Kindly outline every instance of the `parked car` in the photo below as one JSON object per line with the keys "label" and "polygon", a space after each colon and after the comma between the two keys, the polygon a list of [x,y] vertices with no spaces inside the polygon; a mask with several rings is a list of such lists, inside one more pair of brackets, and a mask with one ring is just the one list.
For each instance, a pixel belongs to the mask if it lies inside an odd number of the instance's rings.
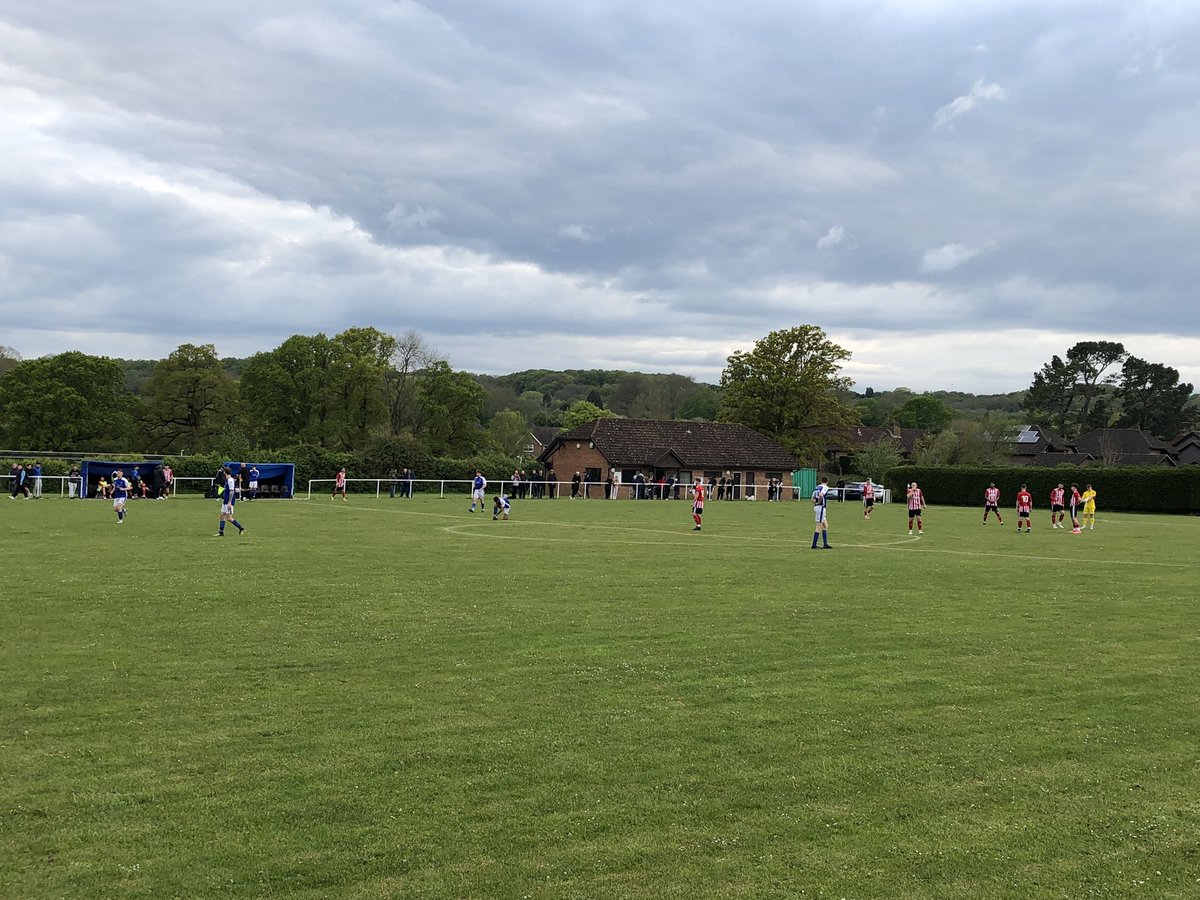
{"label": "parked car", "polygon": [[[860,482],[849,482],[843,487],[834,489],[838,494],[840,500],[861,500],[863,495],[864,487],[868,482]],[[871,482],[876,496],[880,495],[883,490],[883,485]]]}

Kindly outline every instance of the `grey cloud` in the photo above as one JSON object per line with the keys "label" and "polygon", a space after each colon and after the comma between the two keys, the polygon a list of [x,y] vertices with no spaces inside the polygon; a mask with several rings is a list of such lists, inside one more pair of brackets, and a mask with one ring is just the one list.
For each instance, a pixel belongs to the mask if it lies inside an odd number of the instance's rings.
{"label": "grey cloud", "polygon": [[1027,327],[1175,333],[1200,340],[1200,316],[1188,304],[1200,265],[1190,245],[1200,216],[1200,68],[1182,49],[1198,43],[1200,28],[1188,5],[990,3],[926,8],[900,2],[651,5],[595,0],[551,7],[458,0],[428,4],[372,0],[191,6],[139,0],[113,7],[54,0],[6,8],[0,19],[0,113],[11,126],[0,142],[8,173],[0,173],[0,303],[40,305],[89,329],[113,324],[87,317],[105,301],[150,311],[163,336],[212,332],[203,311],[236,304],[269,347],[291,331],[368,324],[437,333],[440,345],[482,355],[475,332],[586,333],[628,340],[650,367],[667,361],[638,340],[651,322],[722,362],[730,340],[805,320],[844,330],[867,319],[897,333]]}

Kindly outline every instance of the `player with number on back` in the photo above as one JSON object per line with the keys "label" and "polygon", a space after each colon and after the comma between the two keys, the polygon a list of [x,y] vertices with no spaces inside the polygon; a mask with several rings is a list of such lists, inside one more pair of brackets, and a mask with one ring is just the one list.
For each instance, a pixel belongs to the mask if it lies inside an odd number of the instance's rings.
{"label": "player with number on back", "polygon": [[694,482],[691,489],[693,496],[692,516],[694,521],[693,531],[702,531],[702,520],[707,490],[704,481],[702,477],[697,477]]}
{"label": "player with number on back", "polygon": [[1027,489],[1027,485],[1022,484],[1021,488],[1016,497],[1017,525],[1017,530],[1020,534],[1022,521],[1025,523],[1027,533],[1031,532],[1031,512],[1033,499],[1031,494]]}

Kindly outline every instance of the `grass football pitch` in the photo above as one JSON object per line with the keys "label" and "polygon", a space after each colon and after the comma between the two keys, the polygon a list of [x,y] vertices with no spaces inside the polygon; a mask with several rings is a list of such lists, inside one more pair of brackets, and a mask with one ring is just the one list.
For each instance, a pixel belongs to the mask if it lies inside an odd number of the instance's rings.
{"label": "grass football pitch", "polygon": [[981,510],[931,508],[924,535],[909,537],[902,507],[881,506],[867,523],[857,503],[831,506],[831,551],[810,551],[812,512],[808,503],[709,502],[703,532],[694,534],[687,501],[514,501],[511,521],[468,512],[466,498],[352,498],[239,503],[247,534],[215,537],[218,504],[208,500],[134,501],[122,526],[104,501],[0,501],[0,897],[647,897],[1200,897],[1200,519],[1105,513],[1094,531],[1052,530],[1042,509],[1030,535],[981,520]]}

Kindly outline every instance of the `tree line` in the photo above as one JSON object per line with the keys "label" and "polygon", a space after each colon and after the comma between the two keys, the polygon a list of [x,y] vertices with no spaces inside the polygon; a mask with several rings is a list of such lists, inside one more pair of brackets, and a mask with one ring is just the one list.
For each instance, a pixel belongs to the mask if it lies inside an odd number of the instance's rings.
{"label": "tree line", "polygon": [[925,463],[989,464],[1018,422],[1050,425],[1068,438],[1092,427],[1127,424],[1164,438],[1196,423],[1197,403],[1175,369],[1133,357],[1117,342],[1080,342],[1042,366],[1027,392],[981,396],[943,391],[918,394],[904,387],[856,392],[841,368],[852,355],[813,324],[768,333],[750,349],[732,354],[717,386],[679,375],[599,370],[528,370],[498,377],[457,371],[414,330],[397,337],[372,328],[352,328],[335,335],[292,335],[275,348],[244,359],[219,358],[213,345],[183,344],[162,361],[124,361],[72,352],[23,361],[12,348],[0,348],[0,440],[10,449],[191,454],[217,450],[236,455],[302,444],[337,451],[353,451],[390,441],[401,457],[405,447],[418,448],[423,455],[458,457],[489,451],[515,457],[529,443],[529,426],[570,427],[599,416],[737,421],[773,438],[807,462],[818,458],[831,430],[892,423],[929,432],[917,449]]}

